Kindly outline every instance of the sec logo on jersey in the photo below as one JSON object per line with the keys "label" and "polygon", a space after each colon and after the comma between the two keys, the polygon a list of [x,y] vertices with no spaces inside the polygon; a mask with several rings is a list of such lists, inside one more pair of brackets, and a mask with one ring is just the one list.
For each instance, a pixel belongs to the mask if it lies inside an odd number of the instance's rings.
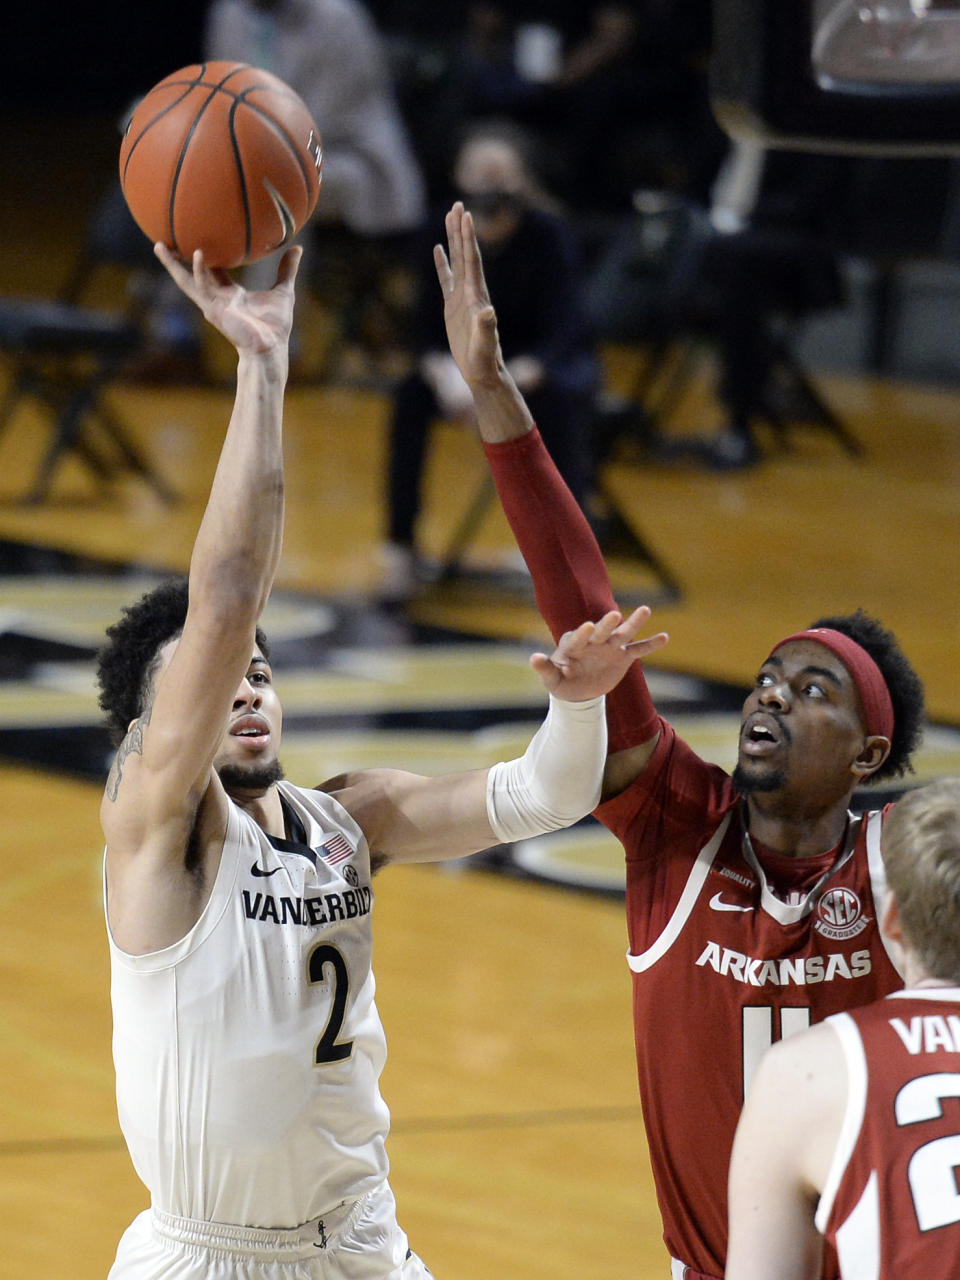
{"label": "sec logo on jersey", "polygon": [[856,936],[866,928],[868,920],[863,913],[859,897],[853,890],[844,887],[830,889],[823,894],[817,904],[814,923],[814,928],[824,936],[836,940],[845,940]]}

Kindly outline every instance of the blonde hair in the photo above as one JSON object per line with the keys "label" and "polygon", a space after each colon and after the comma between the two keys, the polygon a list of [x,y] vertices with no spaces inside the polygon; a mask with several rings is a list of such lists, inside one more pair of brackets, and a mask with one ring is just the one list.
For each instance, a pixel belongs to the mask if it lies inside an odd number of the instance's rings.
{"label": "blonde hair", "polygon": [[931,977],[960,984],[960,777],[949,777],[909,792],[896,805],[883,826],[882,845],[889,885],[896,898],[905,940]]}

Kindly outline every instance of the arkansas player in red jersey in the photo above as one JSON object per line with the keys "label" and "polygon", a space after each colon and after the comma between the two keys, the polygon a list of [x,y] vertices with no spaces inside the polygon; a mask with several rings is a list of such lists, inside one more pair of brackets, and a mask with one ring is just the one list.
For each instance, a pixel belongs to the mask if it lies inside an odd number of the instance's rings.
{"label": "arkansas player in red jersey", "polygon": [[956,1177],[960,1159],[960,780],[953,777],[912,792],[895,808],[882,837],[890,891],[884,913],[884,931],[902,946],[907,988],[859,1010],[841,1014],[771,1049],[761,1063],[737,1130],[730,1170],[730,1239],[726,1280],[813,1280],[820,1276],[823,1237],[835,1247],[843,1280],[954,1280],[960,1269],[960,1196]]}
{"label": "arkansas player in red jersey", "polygon": [[[654,1177],[675,1280],[722,1276],[727,1244],[726,1175],[736,1122],[755,1065],[769,1044],[839,1011],[864,1004],[903,985],[878,926],[885,886],[879,841],[883,811],[857,817],[849,810],[852,793],[864,782],[903,773],[920,734],[922,685],[887,630],[861,613],[821,621],[770,648],[743,708],[738,765],[732,777],[699,758],[656,712],[638,662],[607,702],[609,748],[599,817],[625,844],[627,866],[627,907],[638,1075]],[[450,349],[473,396],[478,424],[504,509],[532,575],[540,611],[555,636],[570,629],[571,621],[616,607],[599,545],[545,450],[526,405],[504,366],[470,215],[458,202],[446,216],[447,247],[434,250]],[[661,632],[637,644],[643,657],[668,642]]]}

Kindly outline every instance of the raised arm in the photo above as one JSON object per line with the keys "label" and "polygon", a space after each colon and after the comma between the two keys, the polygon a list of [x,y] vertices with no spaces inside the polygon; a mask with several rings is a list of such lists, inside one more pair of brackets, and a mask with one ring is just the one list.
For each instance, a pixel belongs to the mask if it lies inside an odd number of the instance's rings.
{"label": "raised arm", "polygon": [[595,624],[588,622],[562,637],[553,655],[536,654],[530,659],[550,695],[550,708],[545,721],[522,757],[487,769],[429,778],[396,770],[375,770],[345,775],[323,784],[350,812],[364,831],[376,866],[390,861],[434,861],[464,856],[500,843],[507,843],[573,824],[592,810],[599,798],[607,745],[603,697],[637,660],[636,636],[646,617],[640,609],[625,620],[614,610]]}
{"label": "raised arm", "polygon": [[[450,349],[473,395],[479,428],[503,508],[532,576],[538,606],[555,639],[586,617],[597,617],[616,606],[602,554],[589,524],[546,451],[527,406],[503,362],[497,331],[496,315],[486,287],[480,253],[469,212],[458,201],[446,217],[448,251],[437,245],[433,254],[444,301],[444,315]],[[659,730],[659,721],[638,662],[608,698],[609,750],[613,753],[640,747],[619,771],[616,788],[620,790],[651,756]],[[668,639],[662,632],[641,642],[640,657],[660,648]]]}
{"label": "raised arm", "polygon": [[[267,599],[280,554],[283,519],[282,411],[299,247],[284,256],[274,289],[250,294],[224,272],[207,268],[198,252],[190,269],[161,245],[155,252],[180,288],[197,303],[207,320],[233,343],[238,353],[236,398],[190,563],[188,608],[182,634],[161,647],[141,711],[118,750],[103,800],[102,819],[108,847],[107,870],[110,920],[121,946],[138,951],[176,939],[196,918],[218,858],[217,828],[225,823],[226,797],[212,767],[237,691],[251,663],[257,621]],[[202,802],[210,839],[199,844],[193,837]]]}

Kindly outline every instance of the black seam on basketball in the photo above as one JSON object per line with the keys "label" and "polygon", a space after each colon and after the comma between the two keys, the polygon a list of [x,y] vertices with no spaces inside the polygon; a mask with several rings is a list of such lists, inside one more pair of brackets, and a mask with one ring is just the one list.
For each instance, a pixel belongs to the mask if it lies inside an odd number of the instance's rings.
{"label": "black seam on basketball", "polygon": [[231,77],[238,74],[243,71],[252,70],[249,64],[243,63],[239,63],[232,66],[229,71],[225,73],[221,79],[217,82],[216,87],[222,90],[226,88],[228,82]]}
{"label": "black seam on basketball", "polygon": [[195,113],[181,147],[174,173],[172,179],[168,210],[168,222],[173,248],[181,258],[185,257],[180,251],[175,232],[174,215],[176,198],[179,180],[186,154],[196,130],[200,118],[213,100],[216,93],[212,92],[207,95],[206,100]]}
{"label": "black seam on basketball", "polygon": [[[234,64],[220,81],[188,80],[180,81],[168,77],[163,83],[168,86],[184,85],[209,88],[230,95],[237,101],[250,91],[266,91],[289,101],[302,101],[299,95],[274,76],[271,80],[244,86],[239,90],[231,88],[226,81],[243,71],[256,71],[257,69],[246,63]],[[201,66],[201,77],[205,73],[207,64]]]}
{"label": "black seam on basketball", "polygon": [[246,101],[245,95],[257,87],[252,85],[243,91],[242,104],[250,110],[254,112],[272,128],[286,144],[288,148],[293,155],[300,170],[308,200],[312,194],[311,173],[316,171],[309,166],[305,165],[299,146],[287,129],[263,108],[254,103]]}
{"label": "black seam on basketball", "polygon": [[[303,101],[299,94],[290,89],[276,80],[244,86],[240,89],[234,89],[225,83],[226,76],[224,82],[184,81],[179,81],[168,79],[164,82],[164,87],[174,87],[181,84],[196,87],[206,88],[232,96],[237,101],[245,94],[252,91],[263,91],[271,93],[279,98],[294,102]],[[244,66],[235,68],[235,71],[251,69]]]}
{"label": "black seam on basketball", "polygon": [[247,182],[243,164],[243,159],[236,135],[235,118],[239,105],[239,99],[235,99],[230,109],[228,119],[228,130],[240,183],[240,189],[244,215],[245,239],[244,260],[248,258],[250,253],[252,236],[251,215]]}
{"label": "black seam on basketball", "polygon": [[127,169],[134,151],[147,132],[160,120],[172,110],[180,105],[194,88],[200,86],[202,82],[196,81],[192,82],[183,82],[187,85],[186,92],[162,109],[144,125],[135,139],[130,143],[124,163],[123,173],[121,177],[121,183],[125,181]]}

